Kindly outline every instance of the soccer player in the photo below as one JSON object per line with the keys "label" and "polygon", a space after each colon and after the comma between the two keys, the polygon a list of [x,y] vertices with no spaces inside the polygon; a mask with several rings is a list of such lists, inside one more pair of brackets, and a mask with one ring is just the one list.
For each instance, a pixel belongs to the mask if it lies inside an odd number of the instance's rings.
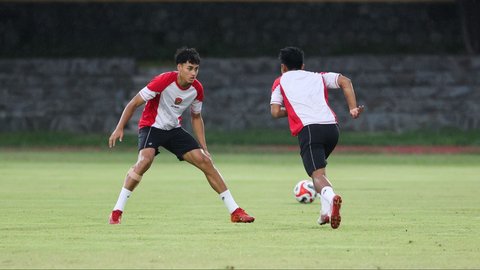
{"label": "soccer player", "polygon": [[327,159],[335,147],[338,141],[339,133],[336,116],[329,106],[328,101],[328,89],[342,89],[349,108],[351,117],[357,119],[364,110],[364,106],[357,106],[354,90],[350,79],[338,73],[327,72],[317,73],[304,70],[304,54],[301,49],[294,47],[287,47],[280,50],[279,58],[281,63],[280,67],[282,75],[273,82],[271,100],[271,113],[274,118],[288,117],[291,134],[298,137],[301,154],[305,170],[312,179],[316,190],[321,196],[321,208],[318,223],[322,225],[329,223],[333,229],[339,228],[341,220],[340,210],[342,201],[341,196],[335,193],[329,180],[326,176]]}
{"label": "soccer player", "polygon": [[[199,72],[200,56],[194,48],[182,48],[177,50],[175,57],[178,71],[165,72],[157,76],[134,96],[126,106],[115,129],[109,139],[109,148],[114,147],[117,139],[122,142],[124,132],[124,128],[136,109],[146,103],[139,124],[138,148],[139,152],[137,162],[128,171],[116,204],[110,216],[109,224],[119,224],[127,201],[135,187],[140,183],[142,177],[152,164],[161,146],[175,155],[180,161],[184,160],[198,168],[204,173],[210,185],[219,195],[230,213],[232,222],[243,223],[249,223],[254,221],[254,217],[247,214],[243,209],[238,206],[226,185],[222,176],[214,165],[206,144],[203,119],[201,113],[204,94],[202,85],[196,78]],[[197,140],[180,126],[181,114],[190,107],[192,128]]]}

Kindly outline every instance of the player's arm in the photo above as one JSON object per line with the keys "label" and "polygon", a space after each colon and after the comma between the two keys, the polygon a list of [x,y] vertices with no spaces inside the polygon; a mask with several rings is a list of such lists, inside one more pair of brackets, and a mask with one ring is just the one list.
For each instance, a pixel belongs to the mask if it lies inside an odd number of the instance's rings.
{"label": "player's arm", "polygon": [[358,118],[363,111],[364,110],[364,106],[357,106],[356,98],[354,89],[351,81],[349,78],[342,75],[339,75],[337,82],[340,87],[343,91],[347,103],[349,108],[350,114],[354,119]]}
{"label": "player's arm", "polygon": [[145,100],[140,96],[142,95],[138,94],[132,98],[126,106],[115,129],[109,138],[109,147],[111,148],[115,146],[115,143],[118,138],[120,142],[121,142],[123,138],[123,132],[124,128],[128,122],[131,118],[137,108],[145,103]]}
{"label": "player's arm", "polygon": [[208,156],[210,156],[210,155],[207,148],[206,141],[204,124],[203,119],[200,113],[191,112],[191,117],[192,129],[201,147]]}
{"label": "player's arm", "polygon": [[271,114],[273,118],[279,118],[286,117],[288,116],[287,112],[284,107],[283,107],[279,104],[271,104]]}
{"label": "player's arm", "polygon": [[271,114],[273,118],[278,118],[287,117],[287,111],[286,111],[284,106],[283,97],[281,93],[280,78],[279,76],[274,82],[272,88],[271,98],[270,102],[271,108]]}

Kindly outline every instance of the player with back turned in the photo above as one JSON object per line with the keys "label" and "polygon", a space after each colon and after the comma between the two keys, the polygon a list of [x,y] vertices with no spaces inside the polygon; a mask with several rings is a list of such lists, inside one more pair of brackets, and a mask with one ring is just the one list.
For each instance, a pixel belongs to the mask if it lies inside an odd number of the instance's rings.
{"label": "player with back turned", "polygon": [[[127,201],[135,187],[139,184],[144,174],[151,166],[161,146],[175,155],[180,161],[184,160],[198,168],[204,173],[210,185],[219,195],[230,213],[232,222],[241,223],[249,223],[254,221],[254,217],[249,216],[243,209],[238,206],[226,185],[222,176],[214,165],[206,143],[203,120],[201,113],[204,96],[203,87],[196,78],[199,71],[200,57],[197,51],[191,48],[180,48],[175,55],[177,70],[160,74],[134,96],[126,106],[116,127],[109,139],[109,146],[114,147],[117,140],[122,140],[124,133],[124,128],[136,109],[144,104],[146,104],[139,122],[138,160],[128,171],[122,188],[117,201],[110,216],[109,224],[119,224]],[[197,140],[181,127],[180,119],[183,112],[190,107],[192,128]]]}
{"label": "player with back turned", "polygon": [[336,116],[329,106],[328,101],[328,89],[342,89],[348,105],[351,118],[357,119],[364,110],[364,106],[357,106],[354,89],[350,79],[338,73],[329,72],[317,73],[304,70],[304,54],[301,49],[294,47],[286,47],[280,51],[279,59],[281,63],[280,67],[282,75],[276,79],[272,87],[271,102],[271,113],[274,118],[288,117],[289,126],[293,136],[298,136],[300,152],[306,172],[312,178],[315,189],[321,196],[321,208],[318,223],[322,225],[329,223],[333,229],[339,228],[341,220],[340,210],[342,202],[341,196],[335,193],[326,173],[327,159],[334,149],[338,141],[339,133]]}

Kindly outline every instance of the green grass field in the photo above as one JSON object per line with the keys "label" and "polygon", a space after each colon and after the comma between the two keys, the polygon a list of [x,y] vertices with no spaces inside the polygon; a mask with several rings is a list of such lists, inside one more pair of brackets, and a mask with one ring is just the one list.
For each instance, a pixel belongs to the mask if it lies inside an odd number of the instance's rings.
{"label": "green grass field", "polygon": [[328,172],[336,190],[343,197],[342,226],[337,230],[317,225],[319,200],[310,205],[299,204],[293,199],[292,190],[296,182],[306,176],[297,153],[213,153],[216,164],[226,179],[236,201],[258,219],[252,224],[231,224],[227,211],[200,171],[166,153],[161,153],[130,199],[121,226],[107,225],[108,216],[117,198],[126,171],[136,160],[135,151],[33,151],[0,150],[0,268],[208,268],[231,269],[254,268],[368,268],[373,269],[404,268],[480,268],[480,195],[480,155],[362,155],[334,154],[329,161]]}

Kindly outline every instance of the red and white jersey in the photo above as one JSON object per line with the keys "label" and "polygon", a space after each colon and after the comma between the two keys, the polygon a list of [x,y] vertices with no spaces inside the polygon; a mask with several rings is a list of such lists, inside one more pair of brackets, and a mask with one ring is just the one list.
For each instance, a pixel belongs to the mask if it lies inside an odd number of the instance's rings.
{"label": "red and white jersey", "polygon": [[187,88],[182,88],[177,82],[178,72],[173,71],[160,74],[157,76],[145,87],[139,92],[140,96],[146,101],[146,104],[139,122],[139,128],[150,126],[165,130],[170,130],[181,126],[181,114],[190,106],[193,113],[201,113],[202,105],[204,95],[203,91],[203,87],[199,81],[195,80],[192,85]]}
{"label": "red and white jersey", "polygon": [[287,112],[290,129],[293,136],[296,136],[304,126],[312,124],[333,124],[337,123],[336,115],[329,106],[328,101],[328,89],[340,88],[337,81],[340,74],[338,73],[325,72],[319,73],[301,70],[293,70],[285,73],[276,79],[272,87],[271,104],[278,104],[285,107]]}

